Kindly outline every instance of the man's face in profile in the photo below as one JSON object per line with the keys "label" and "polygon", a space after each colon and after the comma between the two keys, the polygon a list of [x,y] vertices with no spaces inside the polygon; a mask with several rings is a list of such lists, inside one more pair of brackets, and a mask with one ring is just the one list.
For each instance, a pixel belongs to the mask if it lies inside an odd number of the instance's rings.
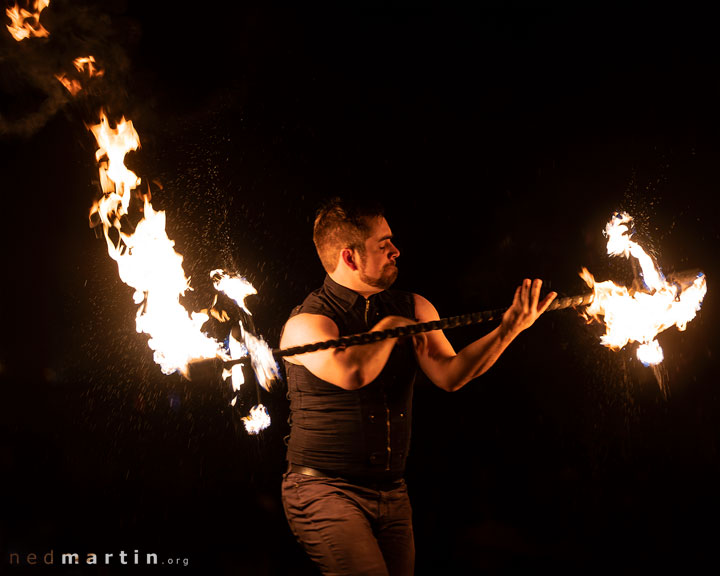
{"label": "man's face in profile", "polygon": [[361,280],[371,286],[382,289],[387,289],[393,284],[397,277],[398,271],[396,260],[399,255],[399,251],[392,242],[392,233],[388,224],[384,217],[379,217],[374,220],[370,235],[365,242],[365,253],[360,255],[358,266]]}

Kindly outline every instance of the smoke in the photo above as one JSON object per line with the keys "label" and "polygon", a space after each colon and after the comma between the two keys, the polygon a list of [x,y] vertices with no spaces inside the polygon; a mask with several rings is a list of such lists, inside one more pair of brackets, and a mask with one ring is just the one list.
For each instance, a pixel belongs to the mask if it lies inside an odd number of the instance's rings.
{"label": "smoke", "polygon": [[[95,116],[99,107],[111,110],[125,108],[127,96],[126,87],[130,61],[129,52],[139,42],[140,28],[136,21],[127,16],[125,2],[100,2],[61,0],[50,0],[50,5],[41,14],[40,23],[50,32],[47,38],[28,38],[18,42],[12,37],[6,26],[10,21],[3,11],[3,25],[0,29],[0,136],[28,138],[35,134],[62,111],[80,114],[83,121]],[[80,74],[73,64],[73,59],[93,55],[104,75],[93,78]],[[57,79],[58,74],[81,81],[82,88],[74,97]],[[21,7],[25,0],[20,0]]]}

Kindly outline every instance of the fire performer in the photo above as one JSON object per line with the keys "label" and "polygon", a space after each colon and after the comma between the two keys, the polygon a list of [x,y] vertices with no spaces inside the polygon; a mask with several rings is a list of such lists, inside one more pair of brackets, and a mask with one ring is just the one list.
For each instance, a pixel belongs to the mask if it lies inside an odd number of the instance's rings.
{"label": "fire performer", "polygon": [[[321,571],[328,574],[413,574],[415,554],[411,510],[404,474],[410,439],[413,383],[418,365],[432,382],[445,391],[456,391],[488,370],[520,332],[530,327],[557,296],[553,291],[540,301],[541,280],[525,280],[516,290],[512,304],[496,329],[456,353],[441,329],[405,338],[391,338],[376,342],[313,352],[284,358],[290,405],[290,431],[287,454],[288,468],[282,483],[282,502],[292,532]],[[281,347],[286,348],[370,330],[375,331],[440,319],[437,310],[421,295],[390,289],[398,274],[397,261],[399,253],[381,207],[335,199],[320,209],[314,222],[313,240],[326,273],[324,283],[292,311],[281,336]]]}

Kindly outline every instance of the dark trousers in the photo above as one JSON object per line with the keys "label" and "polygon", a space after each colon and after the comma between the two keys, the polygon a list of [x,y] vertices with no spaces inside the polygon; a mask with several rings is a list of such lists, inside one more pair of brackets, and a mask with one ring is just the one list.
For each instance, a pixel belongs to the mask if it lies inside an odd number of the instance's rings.
{"label": "dark trousers", "polygon": [[282,500],[290,528],[307,553],[325,575],[370,576],[409,576],[413,574],[415,553],[412,525],[412,512],[406,485],[403,480],[390,490],[378,490],[356,485],[343,479],[316,477],[291,472],[285,474],[282,483]]}

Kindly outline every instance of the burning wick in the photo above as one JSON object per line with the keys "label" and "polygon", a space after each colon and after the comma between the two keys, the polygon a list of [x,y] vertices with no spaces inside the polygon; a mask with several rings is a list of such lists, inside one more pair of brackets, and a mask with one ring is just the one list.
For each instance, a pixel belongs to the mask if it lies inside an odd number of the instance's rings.
{"label": "burning wick", "polygon": [[689,285],[684,287],[667,281],[653,260],[640,245],[632,240],[632,218],[628,213],[615,213],[606,226],[604,233],[608,239],[607,250],[609,255],[636,259],[641,271],[644,290],[630,290],[611,281],[597,282],[587,269],[583,268],[580,275],[594,292],[593,301],[583,313],[588,322],[597,321],[605,325],[606,330],[601,339],[602,344],[614,350],[620,350],[631,342],[639,343],[636,353],[637,358],[646,366],[656,366],[665,358],[656,337],[659,333],[674,325],[683,332],[699,310],[707,290],[705,274],[699,273]]}

